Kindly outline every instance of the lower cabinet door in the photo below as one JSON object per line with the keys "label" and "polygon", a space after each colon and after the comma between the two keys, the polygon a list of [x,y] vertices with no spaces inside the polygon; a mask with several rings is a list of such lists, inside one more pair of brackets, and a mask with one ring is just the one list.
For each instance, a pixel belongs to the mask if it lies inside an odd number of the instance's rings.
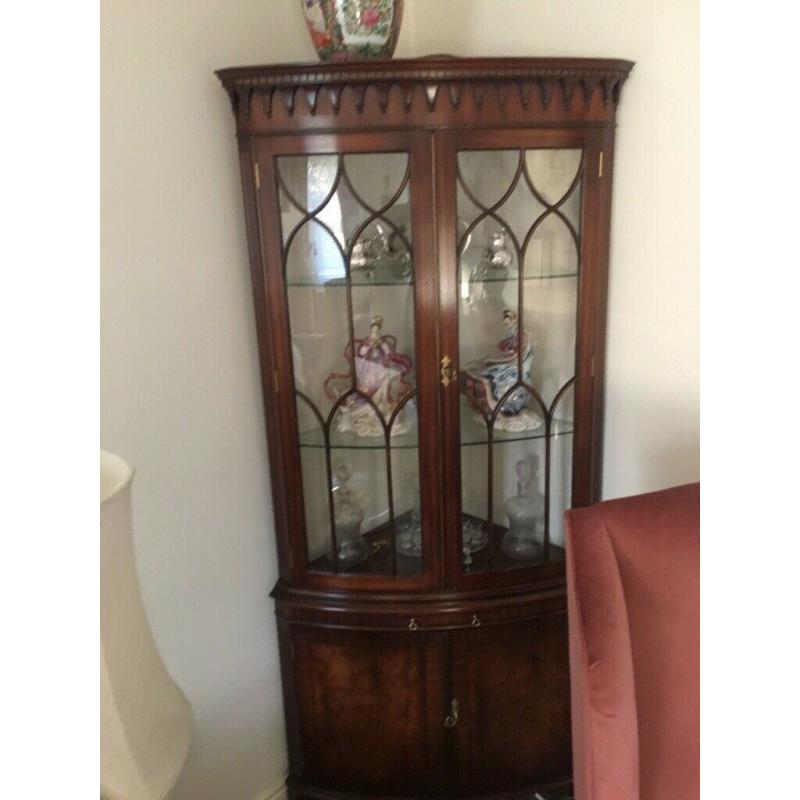
{"label": "lower cabinet door", "polygon": [[303,784],[356,793],[395,796],[417,796],[444,791],[448,777],[445,765],[443,720],[445,715],[446,635],[419,631],[405,633],[359,632],[296,627],[292,632],[294,671]]}
{"label": "lower cabinet door", "polygon": [[570,705],[566,614],[512,624],[474,628],[452,632],[453,694],[459,705],[459,718],[453,729],[454,770],[459,795],[493,794],[560,783],[571,778]]}

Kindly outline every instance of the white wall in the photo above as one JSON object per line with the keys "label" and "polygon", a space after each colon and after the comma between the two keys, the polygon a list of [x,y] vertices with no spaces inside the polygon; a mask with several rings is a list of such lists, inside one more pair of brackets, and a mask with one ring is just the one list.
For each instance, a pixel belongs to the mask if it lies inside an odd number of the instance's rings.
{"label": "white wall", "polygon": [[[236,151],[228,101],[212,73],[218,66],[313,59],[296,0],[196,0],[189,5],[175,0],[104,0],[102,8],[102,447],[124,455],[135,467],[134,508],[137,555],[146,609],[166,664],[193,704],[196,721],[195,743],[175,800],[252,800],[281,784],[286,761],[272,605],[266,595],[276,576],[267,462]],[[620,107],[610,297],[605,495],[614,496],[697,479],[698,471],[697,3],[644,0],[585,0],[569,3],[540,0],[409,0],[397,56],[429,53],[615,56],[638,61]]]}
{"label": "white wall", "polygon": [[245,62],[310,59],[313,53],[295,0],[192,0],[104,0],[102,11],[102,446],[124,456],[137,470],[133,486],[136,548],[145,607],[167,666],[192,703],[196,720],[195,740],[186,771],[174,796],[178,800],[248,800],[281,782],[286,761],[275,630],[268,593],[277,575],[254,327],[233,120],[228,100],[212,70]]}
{"label": "white wall", "polygon": [[572,0],[566,3],[549,0],[412,0],[411,36],[416,54],[583,56],[629,58],[637,63],[624,88],[618,121],[613,210],[609,308],[604,466],[604,497],[615,497],[699,480],[699,345],[698,0]]}

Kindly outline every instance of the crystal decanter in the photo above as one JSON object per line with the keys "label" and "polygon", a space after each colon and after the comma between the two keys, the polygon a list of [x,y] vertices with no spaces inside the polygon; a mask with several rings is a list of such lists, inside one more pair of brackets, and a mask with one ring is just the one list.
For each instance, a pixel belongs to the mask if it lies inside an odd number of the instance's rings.
{"label": "crystal decanter", "polygon": [[369,545],[361,535],[360,530],[365,513],[361,495],[349,485],[350,471],[345,463],[340,463],[335,470],[338,484],[333,490],[334,514],[337,547],[336,560],[340,568],[352,567],[366,560],[370,552]]}
{"label": "crystal decanter", "polygon": [[529,560],[539,557],[543,551],[543,543],[538,533],[541,504],[533,485],[533,469],[528,460],[521,459],[516,462],[517,486],[517,494],[507,499],[505,503],[505,510],[510,522],[508,531],[504,535],[501,546],[504,554],[514,559]]}

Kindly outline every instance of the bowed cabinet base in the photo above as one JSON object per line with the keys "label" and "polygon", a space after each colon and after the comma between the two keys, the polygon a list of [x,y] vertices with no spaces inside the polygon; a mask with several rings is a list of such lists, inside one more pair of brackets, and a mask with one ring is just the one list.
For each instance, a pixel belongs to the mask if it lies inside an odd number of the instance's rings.
{"label": "bowed cabinet base", "polygon": [[286,696],[291,758],[290,797],[294,798],[515,797],[532,797],[538,791],[548,798],[566,797],[571,772],[569,695],[566,616],[564,610],[510,622],[437,630],[434,615],[428,615],[430,629],[370,630],[280,621],[282,649],[290,655],[284,661],[284,684],[294,688]]}
{"label": "bowed cabinet base", "polygon": [[[571,780],[560,782],[552,785],[535,789],[528,789],[518,792],[504,792],[499,794],[485,795],[471,795],[465,796],[464,800],[575,800]],[[290,777],[287,782],[287,788],[289,800],[385,800],[385,797],[379,797],[348,792],[340,792],[321,789],[305,785],[300,781]],[[417,800],[421,796],[416,794],[408,797],[393,797],[392,800]],[[441,795],[431,800],[449,800],[453,795]]]}

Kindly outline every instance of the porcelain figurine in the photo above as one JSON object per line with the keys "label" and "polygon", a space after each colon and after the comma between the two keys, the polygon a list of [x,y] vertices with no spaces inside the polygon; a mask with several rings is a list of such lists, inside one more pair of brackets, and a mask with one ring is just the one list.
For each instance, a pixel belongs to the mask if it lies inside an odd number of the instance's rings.
{"label": "porcelain figurine", "polygon": [[365,513],[362,495],[349,485],[350,469],[341,462],[336,469],[336,477],[339,484],[333,488],[334,517],[337,547],[336,558],[339,567],[348,568],[363,562],[368,558],[370,551],[369,545],[359,532]]}
{"label": "porcelain figurine", "polygon": [[386,253],[389,260],[390,273],[394,279],[403,282],[407,281],[413,274],[413,268],[412,257],[406,244],[411,239],[410,232],[410,223],[408,221],[396,227],[385,230],[381,223],[376,223],[382,242],[382,251]]}
{"label": "porcelain figurine", "polygon": [[484,258],[492,270],[507,271],[512,264],[514,257],[511,239],[508,233],[502,230],[497,230],[491,236],[490,244],[487,247],[484,254]]}
{"label": "porcelain figurine", "polygon": [[321,61],[342,61],[380,58],[387,59],[392,57],[396,46],[403,15],[403,0],[300,0],[308,30]]}
{"label": "porcelain figurine", "polygon": [[361,272],[369,283],[376,278],[393,282],[405,282],[410,278],[413,272],[412,257],[405,244],[403,236],[408,237],[406,226],[401,226],[395,229],[386,224],[376,221],[375,225],[376,233],[372,236],[361,236],[353,243],[350,258],[351,273]]}
{"label": "porcelain figurine", "polygon": [[[375,412],[374,405],[387,423],[399,403],[413,388],[406,378],[413,365],[411,358],[397,352],[397,342],[394,336],[382,333],[383,319],[380,315],[373,317],[367,337],[355,339],[352,347],[349,343],[344,352],[344,359],[353,366],[357,390],[362,393],[349,396],[343,403],[338,415],[338,431],[343,432],[352,432],[359,436],[369,437],[384,436],[384,429]],[[337,402],[340,396],[348,391],[352,373],[331,373],[324,382],[325,393],[332,402]],[[398,413],[391,430],[392,436],[406,433],[410,427],[403,410]],[[347,388],[337,392],[336,384],[348,381]],[[366,401],[362,395],[366,396],[372,403]]]}
{"label": "porcelain figurine", "polygon": [[[472,269],[470,276],[470,281],[482,281],[501,278],[505,278],[514,260],[513,245],[509,234],[503,230],[498,230],[491,234],[489,245],[483,251],[479,260]],[[466,245],[463,245],[462,251],[466,250]]]}
{"label": "porcelain figurine", "polygon": [[481,523],[476,520],[469,517],[462,517],[462,566],[469,567],[473,563],[472,555],[485,547],[488,542],[488,533],[484,531]]}
{"label": "porcelain figurine", "polygon": [[510,522],[509,528],[504,535],[501,545],[502,552],[513,559],[528,560],[539,557],[543,551],[543,543],[538,533],[540,509],[544,507],[541,498],[537,499],[533,484],[533,468],[527,459],[521,459],[516,462],[517,485],[517,494],[507,499],[505,503],[505,510]]}
{"label": "porcelain figurine", "polygon": [[373,239],[366,237],[361,237],[354,242],[352,247],[350,259],[350,267],[351,271],[363,271],[369,281],[372,279],[379,257],[379,252]]}
{"label": "porcelain figurine", "polygon": [[[516,312],[506,308],[503,312],[503,321],[508,332],[498,344],[496,353],[468,364],[462,375],[462,391],[475,411],[480,415],[481,421],[490,417],[506,393],[520,381],[530,384],[530,379],[534,353],[528,332],[519,330]],[[541,426],[542,421],[528,409],[530,394],[520,387],[511,393],[503,402],[494,424],[495,429],[510,431],[532,430]]]}

